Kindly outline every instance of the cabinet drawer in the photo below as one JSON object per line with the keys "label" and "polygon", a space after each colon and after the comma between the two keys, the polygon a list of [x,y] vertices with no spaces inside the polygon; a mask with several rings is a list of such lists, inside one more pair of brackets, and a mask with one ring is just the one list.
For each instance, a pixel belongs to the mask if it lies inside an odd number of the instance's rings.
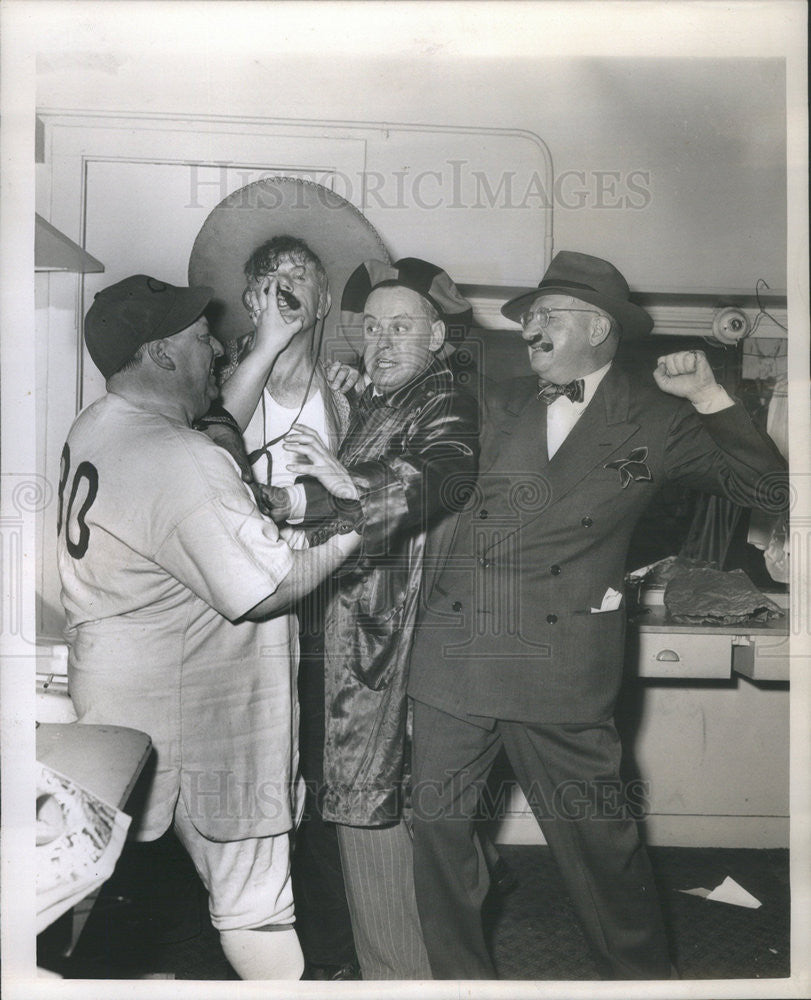
{"label": "cabinet drawer", "polygon": [[755,681],[789,681],[789,658],[790,648],[788,635],[750,635],[737,637],[733,646],[733,668],[736,673],[741,674]]}
{"label": "cabinet drawer", "polygon": [[640,630],[638,652],[638,675],[642,677],[729,678],[731,674],[732,646],[732,636],[700,634],[657,632],[647,632]]}

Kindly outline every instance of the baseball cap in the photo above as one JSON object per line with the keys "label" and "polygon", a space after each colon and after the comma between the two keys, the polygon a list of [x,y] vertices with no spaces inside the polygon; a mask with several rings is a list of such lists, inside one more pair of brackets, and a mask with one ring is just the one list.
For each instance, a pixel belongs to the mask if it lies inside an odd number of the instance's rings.
{"label": "baseball cap", "polygon": [[213,295],[213,289],[206,287],[178,287],[143,274],[131,276],[98,292],[85,318],[84,337],[89,354],[103,376],[107,379],[132,357],[143,344],[174,335],[192,325],[202,314]]}

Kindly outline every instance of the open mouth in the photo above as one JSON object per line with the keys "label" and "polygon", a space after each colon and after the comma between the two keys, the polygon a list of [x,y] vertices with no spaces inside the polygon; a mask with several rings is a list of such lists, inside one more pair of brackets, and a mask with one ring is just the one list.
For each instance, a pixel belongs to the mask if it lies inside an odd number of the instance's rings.
{"label": "open mouth", "polygon": [[388,370],[396,366],[397,362],[389,359],[383,358],[378,358],[375,362],[376,367],[384,370]]}

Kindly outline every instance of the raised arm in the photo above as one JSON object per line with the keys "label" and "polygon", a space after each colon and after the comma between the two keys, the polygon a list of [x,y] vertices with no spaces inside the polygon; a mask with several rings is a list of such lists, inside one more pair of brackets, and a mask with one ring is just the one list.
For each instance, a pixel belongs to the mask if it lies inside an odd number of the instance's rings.
{"label": "raised arm", "polygon": [[717,382],[702,351],[688,351],[661,358],[653,376],[659,388],[668,393],[688,400],[693,406],[678,409],[670,427],[665,458],[668,478],[695,489],[721,494],[740,506],[757,508],[772,513],[781,513],[786,509],[789,497],[788,474],[786,463],[771,440],[756,429],[741,403],[734,401]]}
{"label": "raised arm", "polygon": [[248,295],[256,330],[253,346],[221,389],[222,404],[234,418],[244,432],[259,402],[265,383],[279,355],[302,328],[303,320],[298,317],[287,323],[279,311],[276,294],[277,280],[269,275],[258,292],[250,291]]}

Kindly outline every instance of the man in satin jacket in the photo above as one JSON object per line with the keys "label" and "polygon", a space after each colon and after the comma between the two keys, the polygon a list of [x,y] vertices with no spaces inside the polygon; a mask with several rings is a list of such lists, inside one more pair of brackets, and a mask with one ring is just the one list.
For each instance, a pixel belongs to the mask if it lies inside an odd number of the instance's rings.
{"label": "man in satin jacket", "polygon": [[650,382],[634,381],[612,362],[620,338],[644,337],[653,327],[648,313],[630,302],[627,281],[608,261],[566,250],[556,255],[539,285],[504,305],[503,314],[521,323],[532,373],[493,387],[485,399],[478,485],[464,512],[445,524],[447,556],[429,585],[412,654],[409,691],[414,700],[413,808],[416,897],[434,978],[496,978],[482,931],[480,908],[488,887],[486,866],[471,834],[477,798],[502,745],[561,871],[602,976],[618,979],[666,979],[673,973],[652,875],[634,820],[613,793],[619,786],[620,742],[612,719],[623,670],[625,619],[622,592],[626,556],[633,528],[657,491],[668,482],[719,493],[744,506],[781,510],[787,497],[784,464],[777,450],[755,430],[744,410],[716,382],[703,353],[687,351],[661,358]]}
{"label": "man in satin jacket", "polygon": [[348,334],[360,327],[365,376],[368,380],[336,459],[313,430],[296,425],[283,446],[295,458],[287,468],[306,479],[286,489],[290,503],[289,518],[310,530],[311,545],[354,526],[363,536],[362,552],[337,574],[325,621],[326,721],[323,816],[337,825],[356,947],[364,979],[423,979],[431,976],[414,900],[411,835],[403,816],[409,781],[409,716],[406,686],[426,548],[432,531],[461,508],[473,488],[478,452],[478,404],[457,384],[442,350],[448,328],[469,325],[472,310],[443,270],[417,258],[406,258],[391,265],[369,260],[351,275],[342,298],[342,322]]}

